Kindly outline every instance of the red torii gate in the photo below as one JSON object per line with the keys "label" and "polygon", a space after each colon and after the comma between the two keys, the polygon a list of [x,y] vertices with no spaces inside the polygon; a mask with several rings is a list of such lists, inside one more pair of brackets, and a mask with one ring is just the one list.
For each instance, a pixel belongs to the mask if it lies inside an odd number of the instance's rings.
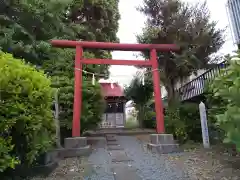
{"label": "red torii gate", "polygon": [[[156,129],[157,133],[164,133],[164,126],[163,107],[161,98],[160,79],[159,72],[155,69],[158,69],[157,51],[175,51],[179,50],[178,46],[171,44],[125,44],[102,42],[91,42],[81,41],[59,40],[52,40],[51,43],[54,46],[59,47],[72,48],[76,48],[75,61],[75,74],[74,97],[73,115],[72,132],[72,137],[80,137],[80,124],[82,101],[82,64],[99,64],[120,65],[124,65],[147,66],[151,66],[153,70],[152,72],[153,78],[154,90],[155,106],[157,126]],[[147,50],[150,51],[150,59],[146,61],[134,60],[123,60],[101,59],[85,59],[83,56],[83,48],[88,49],[116,50],[125,51],[143,51]]]}

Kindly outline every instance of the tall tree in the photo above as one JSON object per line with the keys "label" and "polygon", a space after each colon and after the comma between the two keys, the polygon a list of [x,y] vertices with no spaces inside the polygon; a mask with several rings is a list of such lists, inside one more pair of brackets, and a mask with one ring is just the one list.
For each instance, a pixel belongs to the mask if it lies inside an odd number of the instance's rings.
{"label": "tall tree", "polygon": [[[139,43],[151,43],[158,44],[173,43],[179,45],[182,51],[174,53],[172,52],[158,54],[159,69],[161,70],[161,80],[165,87],[168,93],[168,100],[170,104],[176,96],[174,85],[178,82],[197,70],[203,68],[208,68],[210,62],[217,60],[211,58],[211,55],[217,52],[221,48],[224,43],[223,29],[219,29],[216,27],[217,23],[210,20],[210,14],[208,9],[206,3],[193,5],[177,0],[144,0],[142,5],[139,7],[139,11],[143,13],[147,18],[146,24],[141,33],[137,37]],[[143,52],[143,56],[148,57],[149,55]]]}
{"label": "tall tree", "polygon": [[[0,46],[2,51],[11,53],[16,57],[24,58],[27,61],[41,66],[45,60],[51,59],[51,54],[53,49],[49,43],[50,39],[66,39],[74,40],[118,42],[118,39],[116,36],[118,28],[118,21],[120,17],[118,9],[118,0],[70,0],[65,1],[53,0],[21,0],[23,1],[15,0],[2,0],[0,3]],[[85,67],[88,71],[107,74],[105,75],[108,76],[108,65],[89,65]],[[111,58],[111,53],[107,51],[98,51],[89,51],[92,57],[105,58]]]}
{"label": "tall tree", "polygon": [[134,100],[135,108],[137,109],[138,113],[138,119],[140,127],[143,127],[143,122],[145,117],[146,109],[146,105],[148,101],[152,98],[153,94],[153,85],[152,81],[149,76],[146,77],[145,82],[144,84],[143,84],[141,75],[140,77],[138,72],[137,74],[131,82],[130,85],[125,88],[125,94],[127,98],[132,100],[133,102]]}
{"label": "tall tree", "polygon": [[24,0],[20,1],[16,0],[2,0],[0,3],[0,46],[2,51],[12,53],[16,57],[23,58],[27,61],[36,65],[42,65],[43,61],[50,58],[49,54],[51,47],[48,41],[53,38],[70,38],[74,32],[72,28],[68,28],[68,24],[64,23],[63,20],[65,15],[66,9],[68,6],[67,2],[56,1],[54,0],[50,1],[46,0]]}
{"label": "tall tree", "polygon": [[[120,17],[118,9],[118,0],[41,0],[1,0],[0,5],[0,49],[5,52],[9,52],[16,57],[26,59],[24,60],[38,66],[51,76],[53,81],[52,86],[59,89],[60,121],[62,126],[71,128],[73,101],[73,85],[74,79],[73,75],[74,65],[74,51],[67,49],[57,49],[52,47],[48,42],[52,39],[64,39],[90,41],[106,41],[117,42],[118,38],[116,36],[118,28],[118,21]],[[100,121],[100,116],[103,110],[102,104],[102,99],[99,85],[92,86],[91,81],[87,75],[83,72],[83,102],[82,127],[86,129]],[[85,51],[84,56],[94,58],[111,58],[111,53],[107,51],[102,51],[93,50],[89,51]],[[85,70],[95,73],[106,74],[108,77],[108,65],[89,65],[84,67]]]}

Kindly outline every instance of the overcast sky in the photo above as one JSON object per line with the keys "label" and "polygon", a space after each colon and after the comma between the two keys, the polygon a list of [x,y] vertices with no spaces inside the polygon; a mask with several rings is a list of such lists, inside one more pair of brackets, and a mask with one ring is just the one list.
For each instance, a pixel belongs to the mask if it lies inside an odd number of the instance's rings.
{"label": "overcast sky", "polygon": [[[117,35],[120,39],[120,43],[136,43],[136,34],[141,33],[141,30],[144,24],[144,16],[136,10],[136,7],[139,6],[142,0],[120,0],[119,6],[119,10],[121,15],[121,18],[119,22],[119,30]],[[218,2],[211,0],[207,0],[208,6],[211,12],[212,19],[218,21],[218,26],[222,28],[223,27],[229,27],[228,20],[226,13],[225,5],[227,0],[218,0]],[[129,66],[111,66],[110,71],[110,76],[111,80],[119,82],[121,84],[128,84],[131,80],[133,76],[136,72],[136,68]],[[226,39],[227,41],[224,46],[219,53],[224,54],[230,53],[237,48],[233,44],[232,37],[229,29],[228,29]],[[113,59],[140,59],[135,56],[136,52],[112,52]],[[185,0],[185,2],[203,2],[203,0]]]}

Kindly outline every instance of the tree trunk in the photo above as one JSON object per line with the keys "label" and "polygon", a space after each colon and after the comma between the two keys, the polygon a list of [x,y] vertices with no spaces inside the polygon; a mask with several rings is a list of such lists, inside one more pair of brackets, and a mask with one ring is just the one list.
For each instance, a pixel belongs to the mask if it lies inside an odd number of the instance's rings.
{"label": "tree trunk", "polygon": [[144,107],[141,105],[137,105],[138,113],[138,117],[139,127],[142,128],[143,128],[144,114]]}
{"label": "tree trunk", "polygon": [[174,104],[176,96],[175,98],[175,95],[174,84],[173,80],[170,80],[168,84],[166,85],[167,95],[168,106],[170,107],[171,106]]}

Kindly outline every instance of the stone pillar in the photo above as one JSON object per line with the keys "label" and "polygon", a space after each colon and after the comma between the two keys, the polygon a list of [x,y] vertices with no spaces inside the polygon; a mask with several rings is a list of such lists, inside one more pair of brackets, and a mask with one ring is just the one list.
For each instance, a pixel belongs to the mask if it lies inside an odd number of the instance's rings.
{"label": "stone pillar", "polygon": [[148,147],[151,151],[163,154],[167,153],[171,153],[178,152],[180,151],[179,146],[180,145],[175,143],[175,142],[172,134],[151,134],[150,137],[150,144],[149,142]]}

